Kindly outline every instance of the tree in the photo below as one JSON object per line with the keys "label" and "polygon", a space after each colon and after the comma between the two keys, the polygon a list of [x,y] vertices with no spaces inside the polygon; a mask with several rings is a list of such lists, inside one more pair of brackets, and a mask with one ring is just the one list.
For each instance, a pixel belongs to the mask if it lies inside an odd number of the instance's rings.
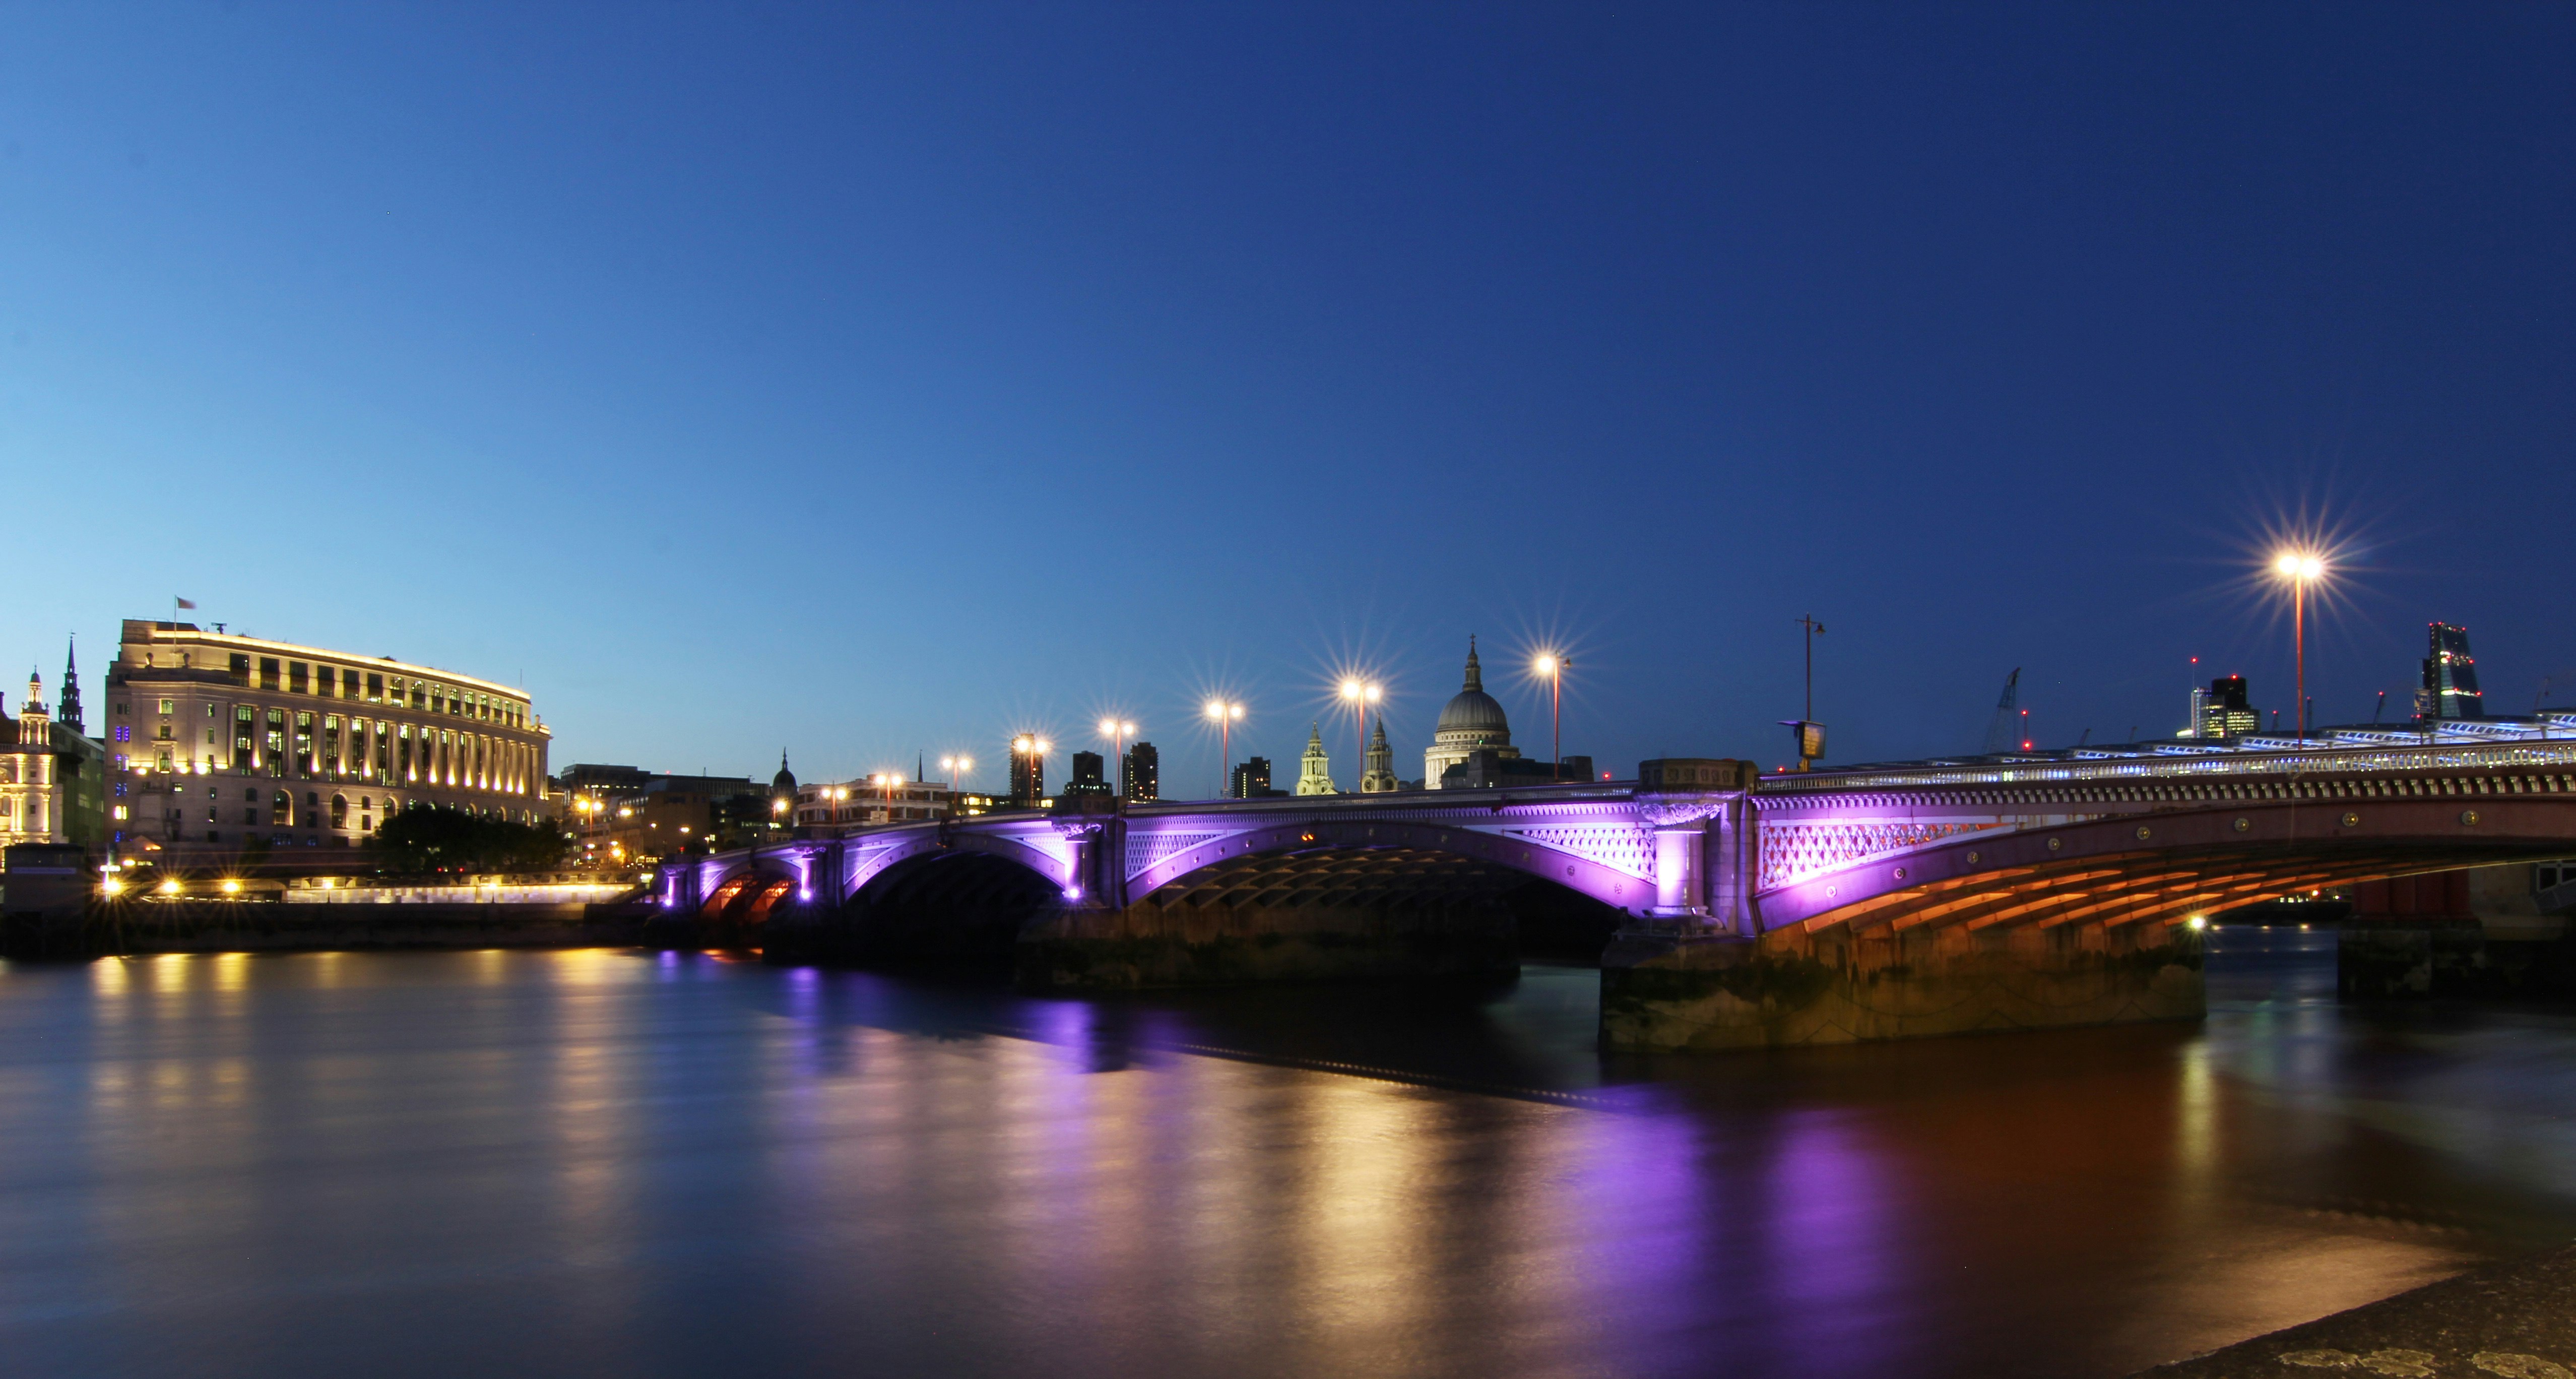
{"label": "tree", "polygon": [[465,872],[544,871],[559,866],[569,844],[565,836],[550,824],[521,824],[445,806],[414,807],[390,816],[367,843],[394,872],[460,871]]}

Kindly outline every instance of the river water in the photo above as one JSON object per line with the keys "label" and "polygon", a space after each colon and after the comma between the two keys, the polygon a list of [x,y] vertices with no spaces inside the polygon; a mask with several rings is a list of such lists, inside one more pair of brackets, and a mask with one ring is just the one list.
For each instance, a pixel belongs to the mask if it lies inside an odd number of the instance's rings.
{"label": "river water", "polygon": [[2333,1003],[2331,936],[2283,929],[2218,937],[2208,1022],[1686,1059],[1604,1059],[1591,1051],[1595,972],[1531,966],[1517,983],[1472,989],[1284,988],[1101,1000],[1028,999],[991,987],[628,951],[169,956],[0,969],[0,1374],[195,1375],[2118,1375],[2576,1235],[2576,1016],[2539,1011],[2357,1013]]}

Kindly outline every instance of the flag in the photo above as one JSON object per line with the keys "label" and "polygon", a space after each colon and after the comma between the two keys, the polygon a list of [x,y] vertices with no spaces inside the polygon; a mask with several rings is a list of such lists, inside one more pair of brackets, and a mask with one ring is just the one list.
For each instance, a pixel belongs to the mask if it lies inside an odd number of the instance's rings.
{"label": "flag", "polygon": [[174,598],[174,606],[179,609],[188,610],[193,610],[197,608],[196,603],[186,598]]}

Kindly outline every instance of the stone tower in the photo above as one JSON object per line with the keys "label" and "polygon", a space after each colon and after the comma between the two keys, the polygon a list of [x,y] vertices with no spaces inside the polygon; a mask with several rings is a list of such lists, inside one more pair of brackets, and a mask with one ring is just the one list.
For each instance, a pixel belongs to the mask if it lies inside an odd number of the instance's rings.
{"label": "stone tower", "polygon": [[1319,723],[1310,727],[1310,739],[1304,753],[1300,777],[1294,793],[1299,796],[1333,795],[1339,793],[1331,777],[1328,756],[1320,737]]}
{"label": "stone tower", "polygon": [[1365,771],[1359,783],[1360,793],[1387,793],[1396,791],[1400,786],[1392,768],[1392,754],[1387,739],[1382,713],[1377,719],[1365,757]]}

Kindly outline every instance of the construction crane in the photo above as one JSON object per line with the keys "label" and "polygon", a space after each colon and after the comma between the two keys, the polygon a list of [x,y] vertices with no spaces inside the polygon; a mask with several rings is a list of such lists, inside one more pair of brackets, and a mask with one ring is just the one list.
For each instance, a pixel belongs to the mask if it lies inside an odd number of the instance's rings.
{"label": "construction crane", "polygon": [[2016,666],[2007,678],[1986,735],[1982,750],[1984,754],[1993,755],[2015,750],[2018,744],[2017,685],[2020,668]]}

